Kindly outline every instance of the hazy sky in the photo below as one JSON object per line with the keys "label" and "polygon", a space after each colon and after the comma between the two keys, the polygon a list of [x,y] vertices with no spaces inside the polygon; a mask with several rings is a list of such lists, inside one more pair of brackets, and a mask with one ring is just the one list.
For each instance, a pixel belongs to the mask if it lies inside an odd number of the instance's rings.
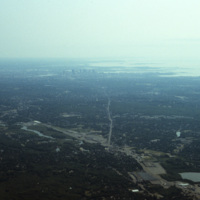
{"label": "hazy sky", "polygon": [[200,50],[200,0],[0,0],[0,57],[139,57],[173,58],[176,59],[198,59]]}

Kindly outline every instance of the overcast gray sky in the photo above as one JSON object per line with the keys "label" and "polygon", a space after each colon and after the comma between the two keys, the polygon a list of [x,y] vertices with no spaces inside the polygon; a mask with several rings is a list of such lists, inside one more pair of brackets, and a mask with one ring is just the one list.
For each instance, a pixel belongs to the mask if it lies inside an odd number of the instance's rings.
{"label": "overcast gray sky", "polygon": [[100,57],[153,57],[157,58],[192,59],[198,59],[200,50],[200,0],[0,0],[0,57]]}

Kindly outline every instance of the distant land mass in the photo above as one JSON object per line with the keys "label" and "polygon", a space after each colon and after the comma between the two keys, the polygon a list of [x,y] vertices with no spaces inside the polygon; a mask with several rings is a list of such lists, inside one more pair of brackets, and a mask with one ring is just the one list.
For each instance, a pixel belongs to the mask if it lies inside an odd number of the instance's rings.
{"label": "distant land mass", "polygon": [[199,153],[200,147],[200,72],[195,64],[192,69],[187,65],[179,65],[160,62],[139,62],[133,59],[111,60],[99,59],[0,59],[0,199],[8,200],[37,199],[59,200],[63,199],[76,200],[99,199],[103,200],[122,199],[139,200],[143,199],[152,200],[167,200],[172,199],[187,200],[200,199],[200,157]]}

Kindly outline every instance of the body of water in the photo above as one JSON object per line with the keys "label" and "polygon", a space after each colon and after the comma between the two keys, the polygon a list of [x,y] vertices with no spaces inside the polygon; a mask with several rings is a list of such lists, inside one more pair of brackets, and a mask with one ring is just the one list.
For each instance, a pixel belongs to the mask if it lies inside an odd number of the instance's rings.
{"label": "body of water", "polygon": [[25,126],[24,125],[21,129],[23,130],[32,132],[36,134],[41,137],[49,138],[50,139],[55,139],[53,137],[45,135],[36,130],[29,129]]}
{"label": "body of water", "polygon": [[183,179],[187,179],[192,181],[195,182],[200,182],[200,173],[196,172],[183,172],[185,173],[180,173],[180,174]]}

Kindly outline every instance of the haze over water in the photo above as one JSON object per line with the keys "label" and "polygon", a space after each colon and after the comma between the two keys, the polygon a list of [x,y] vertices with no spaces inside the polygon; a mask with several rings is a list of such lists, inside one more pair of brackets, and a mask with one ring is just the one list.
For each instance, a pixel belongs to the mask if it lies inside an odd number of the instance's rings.
{"label": "haze over water", "polygon": [[135,69],[137,69],[137,74],[138,72],[142,73],[146,72],[163,73],[169,73],[161,76],[193,76],[200,76],[200,67],[199,62],[195,61],[184,61],[180,62],[167,60],[161,61],[155,61],[151,63],[145,62],[145,58],[144,58],[142,63],[140,60],[136,61],[137,59],[134,60],[126,59],[119,61],[112,60],[108,61],[104,60],[104,61],[99,60],[95,60],[95,62],[91,61],[89,65],[92,67],[102,67],[113,68],[115,69],[115,73],[136,73]]}

